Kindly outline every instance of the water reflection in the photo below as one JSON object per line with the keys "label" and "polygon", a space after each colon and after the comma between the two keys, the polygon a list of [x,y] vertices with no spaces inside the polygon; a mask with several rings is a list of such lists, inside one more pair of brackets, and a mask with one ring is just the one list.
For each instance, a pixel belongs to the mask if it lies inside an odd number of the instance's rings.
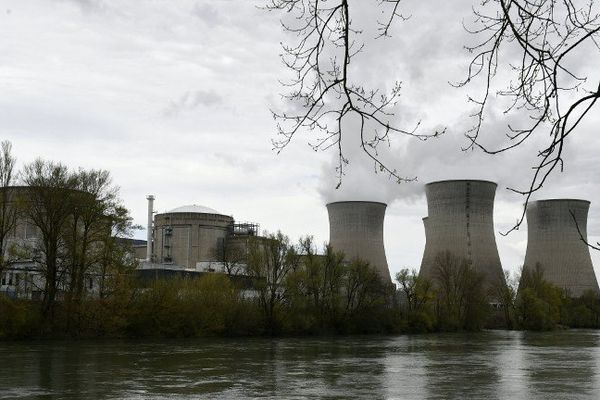
{"label": "water reflection", "polygon": [[598,361],[596,351],[598,347],[598,335],[583,331],[568,331],[557,334],[552,332],[535,334],[523,333],[523,352],[524,364],[523,373],[527,375],[530,386],[534,394],[533,398],[547,398],[558,393],[579,393],[583,395],[599,396],[597,382],[595,378],[598,374],[597,365]]}
{"label": "water reflection", "polygon": [[423,351],[426,356],[426,373],[427,385],[426,398],[431,399],[464,398],[498,398],[498,386],[500,379],[497,362],[497,353],[502,350],[497,347],[501,344],[496,340],[490,340],[489,333],[481,334],[452,334],[435,336],[428,340],[427,347]]}
{"label": "water reflection", "polygon": [[193,398],[240,399],[257,398],[400,399],[452,399],[477,398],[496,399],[597,398],[600,391],[600,335],[594,331],[568,331],[541,333],[492,331],[473,334],[452,334],[380,337],[257,339],[237,339],[173,340],[137,342],[74,342],[0,343],[0,398],[133,399]]}

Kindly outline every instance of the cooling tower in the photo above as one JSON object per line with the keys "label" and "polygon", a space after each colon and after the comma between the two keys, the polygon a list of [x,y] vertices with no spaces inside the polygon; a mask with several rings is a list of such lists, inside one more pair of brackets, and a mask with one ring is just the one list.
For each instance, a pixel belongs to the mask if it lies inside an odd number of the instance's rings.
{"label": "cooling tower", "polygon": [[[553,199],[536,201],[529,204],[527,211],[528,239],[526,254],[524,264],[524,271],[533,269],[538,262],[542,268],[546,280],[555,285],[568,291],[571,296],[577,297],[583,294],[586,290],[599,291],[597,280],[593,268],[588,246],[583,242],[577,229],[577,224],[582,236],[587,240],[587,218],[590,202],[585,200],[565,199]],[[578,224],[573,220],[573,214]]]}
{"label": "cooling tower", "polygon": [[374,268],[385,282],[391,282],[384,246],[383,235],[383,227],[386,207],[385,203],[362,201],[341,201],[327,204],[330,227],[330,245],[337,251],[341,251],[346,255],[346,259],[360,258],[368,262]]}
{"label": "cooling tower", "polygon": [[438,255],[448,251],[457,257],[466,259],[475,270],[483,274],[488,285],[504,279],[502,268],[496,245],[493,222],[493,212],[495,192],[497,185],[493,182],[477,180],[451,180],[428,183],[425,187],[428,207],[428,217],[423,219],[426,236],[426,244],[419,275],[435,282],[437,274],[435,260]]}

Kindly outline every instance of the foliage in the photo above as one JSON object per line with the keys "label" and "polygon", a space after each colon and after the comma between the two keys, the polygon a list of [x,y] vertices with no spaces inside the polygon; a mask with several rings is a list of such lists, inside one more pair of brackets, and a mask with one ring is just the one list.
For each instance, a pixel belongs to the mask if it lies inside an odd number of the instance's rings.
{"label": "foliage", "polygon": [[301,240],[300,247],[302,256],[299,267],[289,275],[286,281],[286,328],[292,332],[316,334],[331,333],[355,333],[390,332],[394,324],[390,316],[395,312],[391,302],[392,294],[389,287],[381,281],[376,271],[367,263],[359,259],[345,260],[343,254],[326,245],[322,255],[318,255],[310,237]]}
{"label": "foliage", "polygon": [[[447,252],[439,254],[436,260],[437,275],[432,283],[407,268],[395,275],[400,287],[397,291],[381,280],[375,270],[361,259],[345,260],[344,255],[325,245],[321,255],[310,237],[304,238],[295,247],[280,233],[257,242],[248,259],[254,275],[253,286],[249,289],[247,277],[216,273],[205,273],[198,277],[155,279],[145,286],[136,280],[128,266],[110,271],[103,296],[84,296],[76,309],[68,300],[55,303],[53,324],[49,324],[38,301],[14,300],[0,297],[0,338],[64,337],[190,337],[244,335],[295,335],[388,333],[476,330],[489,326],[492,310],[488,303],[492,301],[503,304],[518,328],[536,330],[554,329],[560,325],[591,328],[600,328],[600,294],[589,292],[578,298],[571,298],[544,280],[541,266],[524,274],[519,292],[515,299],[515,279],[508,278],[509,285],[499,283],[488,286],[467,261]],[[269,304],[274,287],[275,299],[271,310]],[[117,255],[122,248],[116,247]]]}
{"label": "foliage", "polygon": [[296,249],[290,242],[289,238],[280,232],[275,234],[270,234],[265,237],[252,237],[249,242],[246,269],[246,275],[250,277],[258,294],[258,301],[263,312],[267,332],[276,333],[280,327],[279,311],[286,295],[283,290],[286,276],[298,267],[299,257]]}
{"label": "foliage", "polygon": [[227,276],[220,274],[210,274],[197,278],[187,278],[154,281],[148,288],[139,291],[132,305],[129,327],[130,334],[137,336],[180,337],[224,335],[236,330],[235,324],[241,316],[238,311],[241,300],[239,291],[231,282]]}
{"label": "foliage", "polygon": [[301,257],[300,261],[301,267],[290,273],[285,283],[285,288],[287,299],[287,304],[290,308],[289,317],[286,322],[291,330],[300,332],[319,333],[334,332],[339,323],[341,311],[342,278],[345,268],[343,254],[336,252],[329,246],[325,246],[323,255],[318,255],[311,237],[300,240]]}
{"label": "foliage", "polygon": [[427,332],[434,329],[435,318],[433,308],[433,301],[435,294],[431,282],[423,277],[419,277],[418,273],[414,269],[411,271],[407,267],[396,274],[396,279],[400,285],[401,310],[403,319],[405,320],[407,330],[413,332]]}
{"label": "foliage", "polygon": [[39,312],[39,308],[26,301],[16,300],[12,300],[0,295],[0,339],[27,338],[35,337],[39,335],[42,327],[41,316]]}
{"label": "foliage", "polygon": [[562,300],[561,315],[561,324],[567,326],[575,328],[600,328],[600,294],[592,291],[586,291],[583,295],[577,298],[571,298],[563,296]]}
{"label": "foliage", "polygon": [[489,312],[489,302],[484,285],[484,276],[473,268],[466,259],[460,258],[447,251],[437,255],[435,261],[435,277],[434,284],[436,288],[436,315],[439,327],[443,330],[475,330],[483,328],[486,317]]}
{"label": "foliage", "polygon": [[558,325],[560,321],[561,308],[563,300],[563,294],[561,290],[544,279],[543,274],[543,267],[537,263],[534,269],[524,268],[522,273],[518,296],[516,301],[517,321],[520,328],[530,330],[546,330],[555,329]]}

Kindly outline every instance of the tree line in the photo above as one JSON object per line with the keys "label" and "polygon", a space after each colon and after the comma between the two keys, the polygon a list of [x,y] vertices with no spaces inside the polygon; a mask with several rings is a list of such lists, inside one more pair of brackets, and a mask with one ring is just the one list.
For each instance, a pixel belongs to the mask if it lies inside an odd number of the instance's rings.
{"label": "tree line", "polygon": [[360,259],[346,260],[343,254],[326,245],[319,250],[311,237],[305,237],[295,244],[280,232],[264,237],[249,237],[243,263],[230,273],[206,273],[191,277],[154,279],[142,282],[136,277],[134,265],[129,265],[111,276],[110,291],[101,296],[83,294],[75,304],[69,297],[55,303],[50,325],[43,301],[0,299],[0,337],[9,338],[43,337],[166,337],[289,335],[386,334],[461,331],[475,331],[486,328],[545,330],[570,327],[600,328],[600,295],[590,292],[576,299],[544,280],[542,266],[525,273],[522,280],[508,274],[508,285],[503,278],[489,284],[467,261],[448,252],[440,253],[436,259],[436,276],[431,281],[419,276],[415,270],[403,269],[396,276],[398,286],[382,281],[376,271],[366,262]]}

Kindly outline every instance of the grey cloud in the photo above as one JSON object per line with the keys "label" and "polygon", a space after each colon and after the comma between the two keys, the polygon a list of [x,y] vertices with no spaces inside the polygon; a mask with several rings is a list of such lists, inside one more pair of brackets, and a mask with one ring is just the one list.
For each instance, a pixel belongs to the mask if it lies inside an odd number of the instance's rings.
{"label": "grey cloud", "polygon": [[82,11],[87,12],[107,11],[107,6],[104,0],[65,0],[80,7]]}
{"label": "grey cloud", "polygon": [[218,161],[237,169],[239,169],[245,173],[255,172],[258,170],[258,166],[257,162],[253,161],[249,157],[241,155],[234,153],[225,153],[217,152],[213,155]]}
{"label": "grey cloud", "polygon": [[220,24],[223,20],[222,16],[214,5],[206,3],[196,3],[192,10],[192,14],[200,19],[208,25],[208,26],[213,27]]}
{"label": "grey cloud", "polygon": [[198,90],[196,91],[187,91],[179,98],[177,100],[171,101],[164,111],[164,116],[174,116],[182,112],[193,110],[200,106],[207,107],[217,106],[223,102],[222,96],[213,90],[203,91],[205,90]]}

